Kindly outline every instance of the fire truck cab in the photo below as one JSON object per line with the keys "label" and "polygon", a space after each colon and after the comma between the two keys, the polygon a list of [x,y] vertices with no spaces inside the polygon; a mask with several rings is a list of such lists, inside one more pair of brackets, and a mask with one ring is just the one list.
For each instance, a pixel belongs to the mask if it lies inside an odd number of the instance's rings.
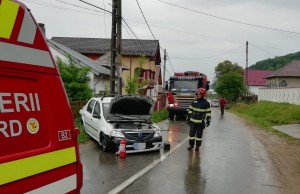
{"label": "fire truck cab", "polygon": [[167,97],[167,109],[169,113],[169,116],[170,120],[174,120],[176,117],[183,116],[187,115],[188,109],[190,105],[195,98],[195,95],[198,88],[202,87],[206,89],[207,90],[209,90],[209,82],[206,75],[202,73],[194,71],[188,71],[184,72],[174,73],[174,76],[171,76],[165,87],[165,88],[168,92]]}
{"label": "fire truck cab", "polygon": [[0,193],[53,193],[79,193],[82,186],[82,165],[80,161],[77,139],[79,132],[75,127],[70,105],[58,70],[49,49],[44,36],[30,12],[25,5],[17,1],[11,0],[0,0]]}

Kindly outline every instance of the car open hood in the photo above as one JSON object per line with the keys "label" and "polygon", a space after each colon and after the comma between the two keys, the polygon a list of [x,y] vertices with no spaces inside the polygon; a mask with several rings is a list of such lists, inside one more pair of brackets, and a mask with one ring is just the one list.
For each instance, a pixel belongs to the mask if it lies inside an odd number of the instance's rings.
{"label": "car open hood", "polygon": [[[107,119],[113,121],[131,121],[129,120],[136,121],[142,120],[145,121],[150,121],[151,114],[153,111],[154,106],[154,101],[151,97],[147,96],[139,95],[122,95],[114,98],[110,103],[107,114]],[[120,117],[117,116],[122,116]]]}

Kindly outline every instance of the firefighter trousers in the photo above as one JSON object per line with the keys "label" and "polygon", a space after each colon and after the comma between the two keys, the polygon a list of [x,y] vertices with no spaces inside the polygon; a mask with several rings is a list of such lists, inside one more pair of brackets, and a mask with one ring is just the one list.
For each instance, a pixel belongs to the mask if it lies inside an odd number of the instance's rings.
{"label": "firefighter trousers", "polygon": [[190,123],[190,128],[189,139],[189,143],[190,147],[194,147],[194,146],[196,142],[196,147],[200,147],[202,142],[202,139],[203,131],[205,127],[203,123],[198,124]]}

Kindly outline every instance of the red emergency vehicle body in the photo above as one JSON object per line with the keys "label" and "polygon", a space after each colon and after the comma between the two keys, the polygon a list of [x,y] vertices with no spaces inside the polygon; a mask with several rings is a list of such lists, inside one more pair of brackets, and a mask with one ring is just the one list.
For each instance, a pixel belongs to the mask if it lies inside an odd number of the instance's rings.
{"label": "red emergency vehicle body", "polygon": [[77,139],[78,131],[75,127],[69,103],[58,71],[45,39],[36,22],[27,8],[21,2],[10,0],[0,0],[0,193],[53,193],[79,193],[82,186],[82,165],[80,161]]}

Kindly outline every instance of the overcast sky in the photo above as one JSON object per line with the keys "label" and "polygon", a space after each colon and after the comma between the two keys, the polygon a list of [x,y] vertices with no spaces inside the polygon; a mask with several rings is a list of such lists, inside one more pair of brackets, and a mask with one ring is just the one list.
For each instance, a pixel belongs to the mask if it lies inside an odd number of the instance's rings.
{"label": "overcast sky", "polygon": [[[175,72],[190,71],[199,71],[207,74],[210,81],[215,77],[214,68],[221,62],[228,60],[238,64],[244,68],[246,67],[246,40],[249,44],[248,66],[254,64],[258,61],[300,51],[300,0],[294,0],[138,0],[140,6],[154,36],[153,37],[145,22],[136,0],[122,0],[122,16],[139,39],[158,39],[162,49],[166,49],[170,59],[167,63],[166,78]],[[48,39],[54,36],[67,37],[111,38],[111,14],[86,4],[78,0],[20,0],[28,6],[38,23],[44,23],[46,28],[46,35]],[[110,11],[112,0],[84,0],[87,2]],[[122,38],[126,39],[135,37],[123,22]],[[161,54],[163,61],[163,50]]]}

